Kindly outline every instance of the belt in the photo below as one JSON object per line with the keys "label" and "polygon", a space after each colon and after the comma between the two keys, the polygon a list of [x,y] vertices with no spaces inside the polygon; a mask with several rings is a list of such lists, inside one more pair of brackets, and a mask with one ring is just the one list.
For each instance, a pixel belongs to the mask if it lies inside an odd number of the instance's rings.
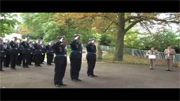
{"label": "belt", "polygon": [[56,54],[56,57],[66,57],[66,55],[62,54]]}
{"label": "belt", "polygon": [[54,52],[51,50],[47,50],[47,52]]}
{"label": "belt", "polygon": [[23,48],[23,50],[31,50],[28,48]]}
{"label": "belt", "polygon": [[81,51],[72,50],[72,52],[81,53]]}
{"label": "belt", "polygon": [[37,51],[42,51],[40,50],[34,50]]}
{"label": "belt", "polygon": [[88,54],[97,54],[94,52],[88,52]]}
{"label": "belt", "polygon": [[17,48],[11,48],[11,50],[17,50]]}

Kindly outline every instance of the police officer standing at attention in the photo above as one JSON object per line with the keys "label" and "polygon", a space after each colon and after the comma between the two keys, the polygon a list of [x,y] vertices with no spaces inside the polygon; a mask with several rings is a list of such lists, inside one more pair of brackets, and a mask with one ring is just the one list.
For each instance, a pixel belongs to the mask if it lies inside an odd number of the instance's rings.
{"label": "police officer standing at attention", "polygon": [[33,42],[29,42],[30,48],[30,54],[29,61],[29,65],[33,65],[32,64],[34,53],[34,47]]}
{"label": "police officer standing at attention", "polygon": [[26,68],[30,68],[28,66],[30,59],[30,54],[31,52],[29,42],[29,37],[24,38],[26,39],[19,45],[23,48],[22,52],[23,56],[23,67]]}
{"label": "police officer standing at attention", "polygon": [[62,81],[65,74],[66,67],[67,63],[67,58],[66,56],[67,50],[65,42],[66,42],[65,37],[66,36],[58,36],[58,40],[60,40],[55,44],[54,44],[52,48],[54,49],[56,56],[54,61],[55,65],[55,72],[54,79],[54,83],[56,87],[65,86],[67,85],[63,84],[63,81]]}
{"label": "police officer standing at attention", "polygon": [[54,52],[52,47],[53,45],[53,41],[49,42],[49,45],[46,46],[47,60],[47,65],[53,65],[51,64],[54,56]]}
{"label": "police officer standing at attention", "polygon": [[17,65],[20,66],[21,66],[22,60],[23,60],[22,57],[22,50],[23,50],[20,44],[21,44],[22,40],[20,38],[18,44],[17,42],[18,46],[18,52]]}
{"label": "police officer standing at attention", "polygon": [[71,61],[70,66],[71,66],[70,70],[70,74],[72,81],[79,82],[77,81],[81,81],[79,78],[79,74],[81,67],[82,53],[82,47],[83,49],[81,42],[80,41],[80,37],[82,37],[78,34],[76,34],[75,33],[74,38],[73,42],[72,40],[70,44],[72,52],[71,51],[70,59],[70,63]]}
{"label": "police officer standing at attention", "polygon": [[41,41],[42,52],[41,63],[42,64],[43,63],[45,58],[46,48],[44,41]]}
{"label": "police officer standing at attention", "polygon": [[41,67],[40,63],[41,63],[42,52],[42,48],[40,44],[40,40],[36,40],[38,41],[34,44],[35,51],[34,56],[35,66],[37,67]]}
{"label": "police officer standing at attention", "polygon": [[13,70],[17,69],[15,68],[17,63],[16,64],[18,55],[18,49],[17,51],[18,47],[18,44],[16,43],[17,41],[17,37],[13,37],[12,41],[10,42],[11,50],[10,56],[11,58],[11,69],[15,69]]}
{"label": "police officer standing at attention", "polygon": [[10,43],[8,39],[6,39],[4,45],[6,46],[6,50],[5,51],[6,57],[4,59],[4,67],[9,67],[10,61],[10,52],[11,46],[8,44]]}
{"label": "police officer standing at attention", "polygon": [[0,38],[0,71],[4,71],[3,68],[3,62],[5,54],[5,48],[3,44],[3,38]]}
{"label": "police officer standing at attention", "polygon": [[96,39],[92,38],[88,40],[90,41],[89,44],[86,45],[87,51],[87,56],[86,56],[88,67],[87,75],[90,77],[97,77],[97,75],[94,75],[94,71],[96,60],[96,48],[95,43],[94,45],[95,40]]}

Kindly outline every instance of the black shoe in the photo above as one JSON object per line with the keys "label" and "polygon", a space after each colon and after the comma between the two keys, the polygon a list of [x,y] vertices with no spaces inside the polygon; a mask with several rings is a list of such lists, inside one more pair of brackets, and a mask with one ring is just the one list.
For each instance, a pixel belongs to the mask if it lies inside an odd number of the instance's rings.
{"label": "black shoe", "polygon": [[96,75],[91,75],[94,77],[99,77]]}
{"label": "black shoe", "polygon": [[75,80],[80,81],[81,81],[83,80],[77,79]]}
{"label": "black shoe", "polygon": [[16,68],[12,68],[10,69],[16,70]]}
{"label": "black shoe", "polygon": [[150,70],[154,70],[154,68],[150,68]]}
{"label": "black shoe", "polygon": [[0,71],[4,71],[5,70],[0,70]]}
{"label": "black shoe", "polygon": [[97,77],[97,75],[87,75],[90,77]]}
{"label": "black shoe", "polygon": [[169,69],[165,70],[168,71],[172,71]]}
{"label": "black shoe", "polygon": [[60,86],[68,86],[65,84],[60,84]]}
{"label": "black shoe", "polygon": [[73,80],[71,81],[78,82],[78,80],[76,79],[71,79]]}
{"label": "black shoe", "polygon": [[61,85],[59,84],[55,84],[56,87],[61,87]]}

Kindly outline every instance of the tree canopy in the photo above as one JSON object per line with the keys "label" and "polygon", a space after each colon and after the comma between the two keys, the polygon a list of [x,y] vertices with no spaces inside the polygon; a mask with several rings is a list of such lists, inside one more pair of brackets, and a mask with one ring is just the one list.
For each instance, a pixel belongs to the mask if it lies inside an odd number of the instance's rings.
{"label": "tree canopy", "polygon": [[14,18],[17,17],[17,14],[5,13],[0,13],[0,18],[1,16],[0,21],[0,36],[2,36],[2,37],[6,34],[10,34],[14,32],[14,28],[16,24],[20,24],[20,22],[16,19]]}
{"label": "tree canopy", "polygon": [[[117,42],[115,42],[116,50],[114,54],[114,60],[117,61],[122,61],[123,59],[123,53],[124,45],[128,44],[132,46],[131,47],[138,42],[138,33],[129,34],[132,28],[138,24],[148,31],[149,34],[154,36],[153,38],[155,38],[154,33],[151,30],[156,27],[157,29],[157,25],[162,25],[158,28],[163,29],[167,26],[168,26],[172,23],[177,24],[179,24],[179,20],[180,14],[178,13],[26,13],[22,14],[22,15],[24,22],[24,27],[31,33],[39,38],[42,38],[46,40],[51,40],[55,39],[57,35],[66,35],[68,42],[72,39],[74,34],[78,33],[82,35],[82,40],[83,44],[88,42],[88,38],[93,37],[97,37],[102,40],[99,41],[105,40],[107,41],[105,37],[109,35],[113,36],[111,40]],[[136,39],[134,42],[128,43],[124,42],[125,40],[129,40],[133,38]],[[116,40],[112,40],[115,36]],[[163,18],[160,16],[163,14]]]}

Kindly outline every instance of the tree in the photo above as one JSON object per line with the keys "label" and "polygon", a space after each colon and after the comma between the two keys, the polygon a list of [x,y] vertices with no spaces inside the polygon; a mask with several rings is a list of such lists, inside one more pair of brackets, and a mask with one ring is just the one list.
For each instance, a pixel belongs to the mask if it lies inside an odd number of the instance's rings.
{"label": "tree", "polygon": [[14,32],[14,28],[16,24],[20,24],[20,22],[14,18],[18,16],[16,14],[4,13],[0,13],[1,18],[0,19],[0,36],[4,36],[5,34],[9,34]]}
{"label": "tree", "polygon": [[[21,16],[23,21],[23,25],[22,30],[26,30],[27,28],[27,32],[25,33],[29,33],[36,37],[40,39],[44,39],[44,38],[48,40],[50,39],[48,38],[52,39],[51,38],[47,36],[50,34],[52,34],[53,37],[54,34],[58,34],[57,28],[56,30],[55,27],[56,29],[56,25],[52,18],[53,18],[54,14],[55,13],[22,13]],[[53,39],[55,37],[54,35]]]}
{"label": "tree", "polygon": [[[63,16],[68,15],[65,17],[72,20],[69,21],[71,25],[75,23],[75,22],[78,23],[82,22],[86,24],[85,22],[87,22],[93,26],[91,27],[96,27],[97,30],[96,31],[100,33],[111,32],[111,33],[116,32],[117,34],[116,50],[114,54],[114,61],[123,61],[123,56],[124,42],[124,38],[127,32],[137,24],[139,23],[141,26],[151,33],[151,28],[156,27],[152,25],[161,25],[165,26],[171,23],[179,24],[179,19],[180,15],[177,13],[165,13],[166,17],[162,19],[158,16],[162,13],[64,13],[64,15],[62,13],[62,18]],[[57,14],[59,14],[58,12]],[[65,21],[64,23],[66,23]]]}

